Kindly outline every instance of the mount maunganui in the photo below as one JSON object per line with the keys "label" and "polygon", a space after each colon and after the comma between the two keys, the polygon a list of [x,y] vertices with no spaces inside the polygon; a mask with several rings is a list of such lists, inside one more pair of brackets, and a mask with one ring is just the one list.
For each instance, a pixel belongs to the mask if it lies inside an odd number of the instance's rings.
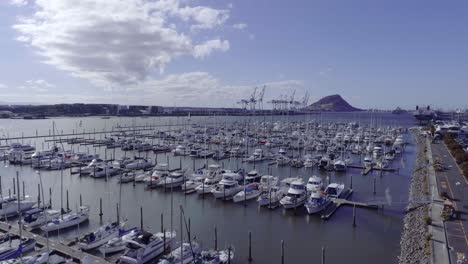
{"label": "mount maunganui", "polygon": [[362,111],[361,109],[356,108],[352,106],[347,102],[339,95],[331,95],[325,97],[314,103],[309,106],[308,109],[315,111],[339,112],[343,112]]}

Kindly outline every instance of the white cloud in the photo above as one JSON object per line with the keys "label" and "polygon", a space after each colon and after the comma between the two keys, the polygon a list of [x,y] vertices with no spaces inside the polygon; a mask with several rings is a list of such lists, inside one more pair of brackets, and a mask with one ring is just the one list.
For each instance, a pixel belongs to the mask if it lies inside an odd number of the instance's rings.
{"label": "white cloud", "polygon": [[0,89],[4,89],[9,87],[8,86],[2,83],[0,83]]}
{"label": "white cloud", "polygon": [[213,51],[217,50],[225,52],[225,51],[229,50],[230,46],[228,41],[227,40],[213,39],[215,40],[210,40],[202,44],[198,45],[195,46],[194,49],[193,53],[194,57],[198,58],[202,58],[207,56],[211,54]]}
{"label": "white cloud", "polygon": [[27,0],[11,0],[10,3],[12,5],[18,6],[20,7],[25,6],[29,3],[28,2]]}
{"label": "white cloud", "polygon": [[248,25],[244,23],[238,23],[240,24],[235,24],[234,23],[233,28],[237,29],[242,30],[246,28],[247,28]]}
{"label": "white cloud", "polygon": [[135,84],[144,81],[150,73],[156,70],[162,72],[167,64],[177,57],[189,55],[199,58],[210,55],[214,51],[227,51],[230,43],[226,40],[209,39],[202,43],[195,43],[188,33],[178,28],[203,29],[213,29],[224,24],[229,17],[229,10],[220,10],[205,6],[189,6],[180,4],[188,1],[170,0],[149,1],[139,0],[127,0],[123,1],[111,0],[35,0],[34,5],[35,13],[28,17],[20,18],[14,28],[19,34],[17,40],[25,43],[34,48],[45,58],[45,62],[62,70],[70,72],[73,76],[84,78],[99,86]]}
{"label": "white cloud", "polygon": [[[21,85],[16,88],[18,89],[27,92],[36,92],[43,93],[49,91],[50,87],[51,88],[57,87],[55,85],[48,82],[44,80],[40,79],[36,80],[29,80],[25,81],[24,85]],[[27,97],[27,95],[24,96]]]}

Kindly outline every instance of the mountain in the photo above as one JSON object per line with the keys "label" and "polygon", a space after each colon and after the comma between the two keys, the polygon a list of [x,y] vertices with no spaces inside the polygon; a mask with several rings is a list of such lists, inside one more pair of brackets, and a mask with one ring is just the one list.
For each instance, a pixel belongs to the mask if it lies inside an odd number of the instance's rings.
{"label": "mountain", "polygon": [[363,111],[360,109],[356,108],[352,106],[347,102],[339,95],[331,95],[325,97],[314,103],[309,106],[308,109],[315,111],[337,112],[344,112]]}

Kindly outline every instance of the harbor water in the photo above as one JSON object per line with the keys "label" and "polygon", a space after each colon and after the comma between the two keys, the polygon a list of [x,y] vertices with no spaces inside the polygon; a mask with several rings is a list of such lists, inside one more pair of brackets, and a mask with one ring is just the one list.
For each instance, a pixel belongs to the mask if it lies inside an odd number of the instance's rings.
{"label": "harbor water", "polygon": [[[75,229],[70,229],[54,235],[50,238],[67,242],[100,226],[99,207],[101,198],[103,206],[103,222],[116,221],[116,209],[121,188],[121,219],[126,219],[126,227],[140,226],[140,208],[143,208],[143,227],[157,233],[161,228],[161,215],[163,215],[163,225],[166,230],[173,229],[177,231],[177,239],[180,239],[180,205],[190,220],[191,234],[206,248],[214,248],[216,227],[218,248],[226,248],[231,244],[235,253],[234,263],[248,263],[248,233],[252,232],[252,251],[253,263],[281,263],[281,241],[284,241],[285,263],[320,263],[323,246],[327,263],[396,263],[400,248],[399,244],[405,208],[408,200],[408,187],[414,166],[415,146],[411,136],[407,133],[404,138],[408,143],[403,154],[391,162],[390,166],[398,170],[391,172],[374,171],[363,176],[361,170],[350,168],[345,172],[321,171],[317,169],[279,167],[268,162],[242,163],[240,158],[232,158],[219,161],[208,159],[208,164],[221,164],[224,168],[235,170],[242,167],[247,172],[255,168],[261,175],[270,174],[282,179],[292,176],[302,176],[305,181],[312,175],[321,176],[324,182],[344,183],[350,189],[351,178],[354,191],[350,199],[355,201],[384,203],[383,207],[376,211],[356,207],[356,227],[353,227],[353,207],[343,206],[328,220],[322,220],[319,215],[308,215],[304,207],[293,210],[259,208],[255,200],[238,203],[216,200],[210,195],[202,196],[195,194],[186,195],[179,190],[170,191],[161,189],[147,190],[145,184],[118,184],[118,177],[111,178],[107,181],[86,176],[72,175],[69,169],[51,171],[40,170],[46,200],[49,200],[49,187],[52,191],[52,208],[66,208],[66,192],[69,192],[69,208],[76,211],[81,195],[83,204],[90,206],[90,221]],[[339,122],[363,124],[371,124],[377,127],[394,126],[411,127],[414,123],[411,116],[385,113],[338,113],[317,115],[237,117],[222,116],[198,117],[148,117],[113,117],[106,119],[95,117],[58,118],[39,120],[0,119],[0,137],[21,137],[14,142],[30,144],[38,149],[49,149],[53,143],[45,140],[52,138],[21,139],[22,136],[40,135],[54,133],[58,139],[63,134],[81,132],[96,132],[115,129],[118,125],[137,128],[144,126],[167,125],[156,129],[161,131],[189,127],[188,122],[202,125],[221,126],[235,122],[247,122],[253,126],[255,122],[291,122],[296,121]],[[202,168],[206,160],[175,156],[171,153],[135,152],[88,145],[68,145],[63,142],[63,149],[100,154],[101,158],[142,156],[169,164],[169,168],[178,168],[180,163],[191,174],[193,169]],[[13,191],[13,180],[17,171],[25,184],[26,194],[36,200],[40,174],[30,166],[10,165],[2,160],[0,168],[3,196]],[[105,138],[104,134],[83,135],[83,138]],[[152,139],[154,144],[158,144],[159,139]],[[1,146],[12,142],[1,141]],[[56,130],[52,132],[53,122]],[[357,155],[355,161],[360,161]]]}

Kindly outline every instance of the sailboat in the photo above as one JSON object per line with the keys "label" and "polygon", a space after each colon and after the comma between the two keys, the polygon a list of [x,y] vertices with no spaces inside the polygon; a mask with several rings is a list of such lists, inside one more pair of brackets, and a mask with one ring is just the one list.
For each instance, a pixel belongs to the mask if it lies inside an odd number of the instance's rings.
{"label": "sailboat", "polygon": [[79,211],[78,212],[74,212],[68,213],[59,218],[52,219],[50,222],[45,225],[41,227],[41,230],[45,232],[51,232],[71,227],[76,226],[88,220],[89,218],[89,207],[85,206],[81,206]]}
{"label": "sailboat", "polygon": [[119,233],[119,223],[115,222],[101,226],[97,230],[90,233],[84,236],[80,241],[78,245],[80,249],[85,250],[89,250],[97,248],[106,243],[112,239],[117,237]]}

